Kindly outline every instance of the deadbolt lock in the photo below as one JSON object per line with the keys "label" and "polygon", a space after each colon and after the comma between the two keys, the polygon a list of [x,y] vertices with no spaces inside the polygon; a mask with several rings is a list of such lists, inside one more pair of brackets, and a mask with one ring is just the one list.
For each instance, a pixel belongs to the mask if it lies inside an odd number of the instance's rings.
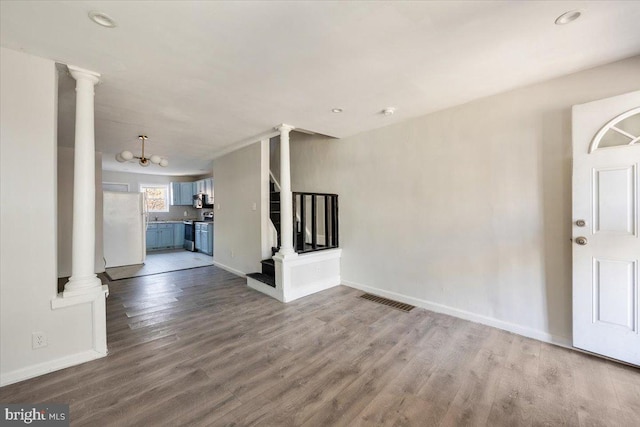
{"label": "deadbolt lock", "polygon": [[578,219],[575,223],[577,227],[582,227],[586,226],[586,221],[582,219]]}
{"label": "deadbolt lock", "polygon": [[586,237],[580,236],[575,239],[575,242],[579,245],[587,245],[588,241]]}

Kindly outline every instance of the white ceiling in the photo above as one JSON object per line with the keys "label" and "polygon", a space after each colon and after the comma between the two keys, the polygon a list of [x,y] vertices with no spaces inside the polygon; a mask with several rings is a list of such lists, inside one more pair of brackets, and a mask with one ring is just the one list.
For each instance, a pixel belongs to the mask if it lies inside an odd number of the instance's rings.
{"label": "white ceiling", "polygon": [[[203,2],[175,1],[4,1],[0,2],[0,31],[1,45],[102,73],[101,83],[96,89],[96,146],[104,155],[104,169],[153,173],[200,174],[210,169],[213,157],[269,133],[276,124],[283,123],[330,136],[343,137],[391,124],[492,94],[640,54],[640,1],[431,1],[425,2],[267,1]],[[123,165],[112,160],[115,153],[125,149],[138,152],[140,132],[149,135],[147,152],[168,157],[171,166],[163,170],[154,165],[144,170],[135,164]],[[74,83],[69,76],[61,80],[59,144],[73,145]],[[101,28],[86,17],[90,10],[102,11],[118,22],[115,29]],[[583,17],[567,26],[554,25],[555,17],[571,9],[583,9]],[[394,116],[383,116],[379,111],[390,106],[398,108]],[[333,107],[344,108],[342,115],[330,112]]]}

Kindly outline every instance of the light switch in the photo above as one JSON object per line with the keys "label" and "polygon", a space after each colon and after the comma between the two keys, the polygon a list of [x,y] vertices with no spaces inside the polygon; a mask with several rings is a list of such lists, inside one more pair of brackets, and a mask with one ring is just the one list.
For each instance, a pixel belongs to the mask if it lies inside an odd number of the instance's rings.
{"label": "light switch", "polygon": [[255,211],[257,210],[257,203],[254,202],[252,205],[252,210]]}

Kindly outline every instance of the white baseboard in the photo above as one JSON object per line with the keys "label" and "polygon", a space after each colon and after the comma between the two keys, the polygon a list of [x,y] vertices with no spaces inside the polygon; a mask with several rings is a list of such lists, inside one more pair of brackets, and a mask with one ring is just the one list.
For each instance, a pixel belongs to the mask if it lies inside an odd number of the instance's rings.
{"label": "white baseboard", "polygon": [[223,269],[237,275],[242,277],[246,277],[245,273],[231,267],[225,265],[221,263],[214,260],[213,263],[215,266]]}
{"label": "white baseboard", "polygon": [[15,383],[66,368],[94,360],[107,355],[93,350],[87,351],[71,355],[50,361],[41,363],[12,371],[2,374],[0,378],[0,387]]}
{"label": "white baseboard", "polygon": [[490,317],[425,300],[420,299],[354,282],[343,280],[341,284],[357,289],[380,296],[409,304],[432,311],[497,328],[530,338],[556,345],[569,348],[573,348],[571,339],[566,337],[555,335],[542,331]]}
{"label": "white baseboard", "polygon": [[290,293],[284,296],[285,299],[284,302],[290,302],[303,297],[337,286],[341,284],[340,276],[335,276],[311,283],[304,286],[300,288],[295,288],[291,289]]}
{"label": "white baseboard", "polygon": [[247,286],[257,291],[276,299],[281,302],[286,302],[283,299],[282,291],[276,288],[270,286],[257,280],[247,276]]}

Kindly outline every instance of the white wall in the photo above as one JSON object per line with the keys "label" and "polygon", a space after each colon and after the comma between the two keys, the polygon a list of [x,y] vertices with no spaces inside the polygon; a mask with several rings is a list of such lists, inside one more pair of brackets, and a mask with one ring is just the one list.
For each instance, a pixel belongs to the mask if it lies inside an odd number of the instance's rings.
{"label": "white wall", "polygon": [[570,344],[571,329],[571,105],[578,104],[635,90],[640,87],[640,56],[630,59],[488,98],[341,140],[291,134],[292,190],[339,193],[343,283],[545,340]]}
{"label": "white wall", "polygon": [[[57,249],[58,257],[57,276],[61,278],[71,276],[73,209],[73,187],[74,165],[74,149],[60,146],[57,149],[57,185],[59,190],[57,200]],[[102,154],[97,151],[95,156],[96,208],[95,231],[95,273],[105,272],[105,267],[103,255],[103,213],[102,180]]]}
{"label": "white wall", "polygon": [[[163,184],[170,185],[171,182],[192,182],[201,179],[203,176],[170,176],[162,175],[140,174],[123,172],[107,171],[102,171],[102,181],[113,183],[125,183],[129,184],[129,192],[139,192],[139,186],[142,184]],[[161,212],[151,214],[152,219],[157,216],[159,220],[179,220],[187,218],[192,219],[200,219],[203,212],[211,211],[211,209],[196,209],[190,206],[170,206],[170,211],[165,213]],[[186,210],[187,216],[183,216]]]}
{"label": "white wall", "polygon": [[[71,364],[76,356],[93,348],[91,305],[85,304],[52,311],[51,300],[57,293],[56,238],[57,223],[56,214],[56,73],[54,62],[3,48],[0,48],[0,322],[0,385],[39,374],[58,367]],[[48,346],[33,351],[31,341],[34,331],[43,331],[48,337]],[[36,197],[37,203],[27,202],[28,197]]]}
{"label": "white wall", "polygon": [[[214,160],[215,203],[214,252],[214,263],[222,267],[240,274],[244,274],[260,271],[260,266],[262,246],[261,239],[261,212],[262,208],[261,197],[261,143],[258,142]],[[256,209],[252,210],[255,203]]]}

